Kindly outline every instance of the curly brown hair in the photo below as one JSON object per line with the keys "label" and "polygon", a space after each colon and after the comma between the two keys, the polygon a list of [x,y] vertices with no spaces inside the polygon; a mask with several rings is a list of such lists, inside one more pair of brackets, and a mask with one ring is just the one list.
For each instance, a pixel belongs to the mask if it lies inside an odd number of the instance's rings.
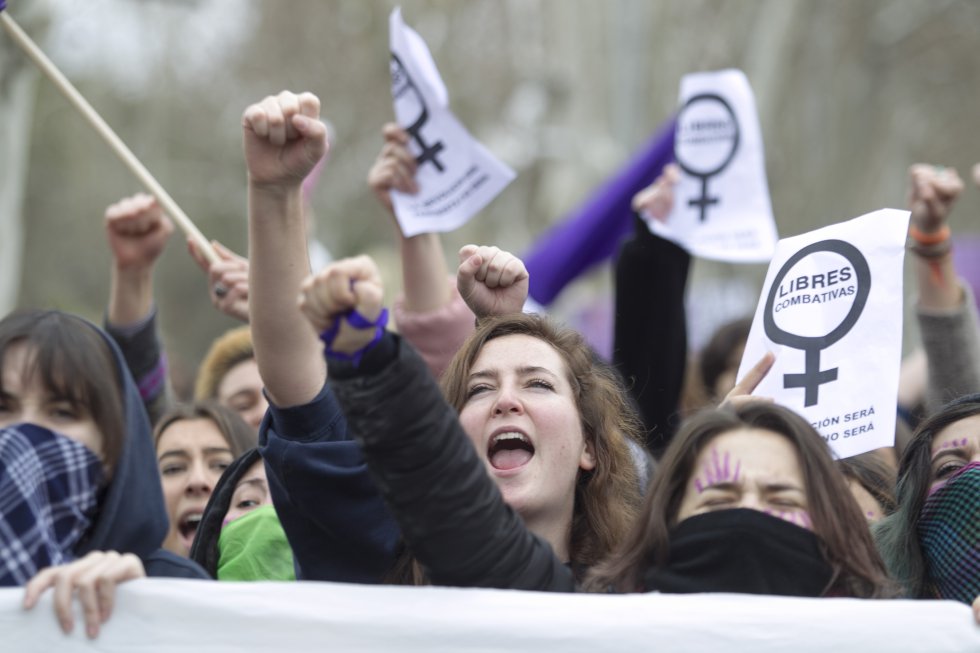
{"label": "curly brown hair", "polygon": [[255,358],[249,325],[232,328],[214,340],[199,368],[195,383],[194,399],[198,401],[216,399],[218,395],[218,389],[226,374],[239,363]]}

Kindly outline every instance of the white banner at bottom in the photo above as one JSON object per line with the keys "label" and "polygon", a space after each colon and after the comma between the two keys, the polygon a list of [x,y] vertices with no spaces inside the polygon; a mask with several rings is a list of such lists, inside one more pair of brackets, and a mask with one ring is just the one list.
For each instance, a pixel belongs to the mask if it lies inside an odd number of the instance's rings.
{"label": "white banner at bottom", "polygon": [[679,595],[646,594],[632,595],[561,594],[467,589],[386,587],[324,583],[243,583],[158,579],[145,579],[124,584],[118,590],[115,611],[95,642],[86,640],[79,616],[73,634],[64,636],[55,621],[50,590],[30,613],[21,608],[23,589],[0,589],[0,649],[6,653],[33,651],[72,653],[84,651],[234,651],[261,653],[285,651],[506,651],[514,653],[548,650],[589,653],[604,651],[645,650],[686,652],[721,651],[785,652],[874,651],[929,653],[980,651],[980,632],[967,605],[947,601],[804,599],[725,594]]}

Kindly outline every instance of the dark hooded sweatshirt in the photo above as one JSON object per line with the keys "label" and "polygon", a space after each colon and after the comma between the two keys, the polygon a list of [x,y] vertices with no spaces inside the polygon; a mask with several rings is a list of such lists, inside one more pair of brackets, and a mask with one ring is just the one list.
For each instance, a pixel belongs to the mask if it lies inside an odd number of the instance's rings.
{"label": "dark hooded sweatshirt", "polygon": [[258,450],[254,448],[247,451],[229,465],[216,484],[203,513],[190,553],[190,558],[202,566],[210,577],[217,579],[217,575],[220,558],[219,540],[225,517],[229,511],[237,484],[255,463],[262,460]]}
{"label": "dark hooded sweatshirt", "polygon": [[80,558],[90,552],[110,550],[137,555],[143,562],[148,577],[208,578],[207,574],[196,563],[160,548],[169,528],[150,424],[139,393],[117,346],[104,331],[92,325],[101,335],[114,356],[122,385],[125,432],[125,441],[111,480],[99,500],[99,510],[89,531],[76,548],[76,556]]}

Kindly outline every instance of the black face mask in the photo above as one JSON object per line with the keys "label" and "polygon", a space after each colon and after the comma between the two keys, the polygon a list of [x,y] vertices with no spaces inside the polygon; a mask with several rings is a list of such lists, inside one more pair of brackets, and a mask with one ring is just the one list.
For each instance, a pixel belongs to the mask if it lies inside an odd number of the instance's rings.
{"label": "black face mask", "polygon": [[676,593],[723,592],[815,597],[824,595],[834,573],[821,552],[819,538],[810,531],[779,518],[751,509],[729,509],[697,515],[684,520],[671,531],[668,560],[665,566],[648,570],[644,577],[645,591]]}

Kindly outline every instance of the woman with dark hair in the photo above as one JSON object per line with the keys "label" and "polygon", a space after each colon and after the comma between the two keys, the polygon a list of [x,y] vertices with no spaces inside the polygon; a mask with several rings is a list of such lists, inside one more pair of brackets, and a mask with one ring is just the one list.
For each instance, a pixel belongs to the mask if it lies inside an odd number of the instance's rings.
{"label": "woman with dark hair", "polygon": [[876,450],[848,458],[836,460],[836,465],[844,476],[853,496],[870,524],[876,523],[896,509],[895,485],[896,479],[894,469],[884,462]]}
{"label": "woman with dark hair", "polygon": [[244,581],[257,580],[295,580],[294,559],[284,532],[273,505],[264,464],[257,449],[250,449],[232,463],[218,481],[206,507],[190,553],[191,559],[198,563],[215,579]]}
{"label": "woman with dark hair", "polygon": [[191,404],[175,406],[162,415],[154,430],[154,440],[170,527],[162,547],[176,554],[187,557],[206,506],[213,490],[226,468],[245,451],[256,446],[257,434],[236,412],[213,401],[202,401]]}
{"label": "woman with dark hair", "polygon": [[980,597],[980,394],[972,394],[951,402],[921,422],[901,461],[897,485],[897,510],[876,526],[875,535],[878,546],[891,574],[904,588],[908,596],[916,598],[943,598],[969,603]]}
{"label": "woman with dark hair", "polygon": [[880,597],[890,593],[887,577],[861,513],[820,435],[795,412],[772,403],[755,401],[728,408],[708,410],[689,419],[663,456],[637,526],[613,555],[595,571],[586,586],[593,591],[736,592],[806,596]]}
{"label": "woman with dark hair", "polygon": [[731,321],[719,326],[698,355],[698,370],[705,394],[711,403],[716,403],[725,397],[735,384],[737,372],[751,327],[752,317],[748,316]]}
{"label": "woman with dark hair", "polygon": [[[94,636],[111,611],[114,583],[143,575],[206,578],[200,567],[159,548],[168,526],[148,421],[140,395],[116,346],[99,328],[77,317],[56,311],[34,311],[13,314],[0,321],[0,494],[6,503],[0,507],[0,552],[0,585],[26,585],[25,607],[32,607],[43,590],[55,585],[76,589],[84,609],[88,635]],[[61,626],[68,632],[72,627],[71,592],[59,594],[54,602]]]}

